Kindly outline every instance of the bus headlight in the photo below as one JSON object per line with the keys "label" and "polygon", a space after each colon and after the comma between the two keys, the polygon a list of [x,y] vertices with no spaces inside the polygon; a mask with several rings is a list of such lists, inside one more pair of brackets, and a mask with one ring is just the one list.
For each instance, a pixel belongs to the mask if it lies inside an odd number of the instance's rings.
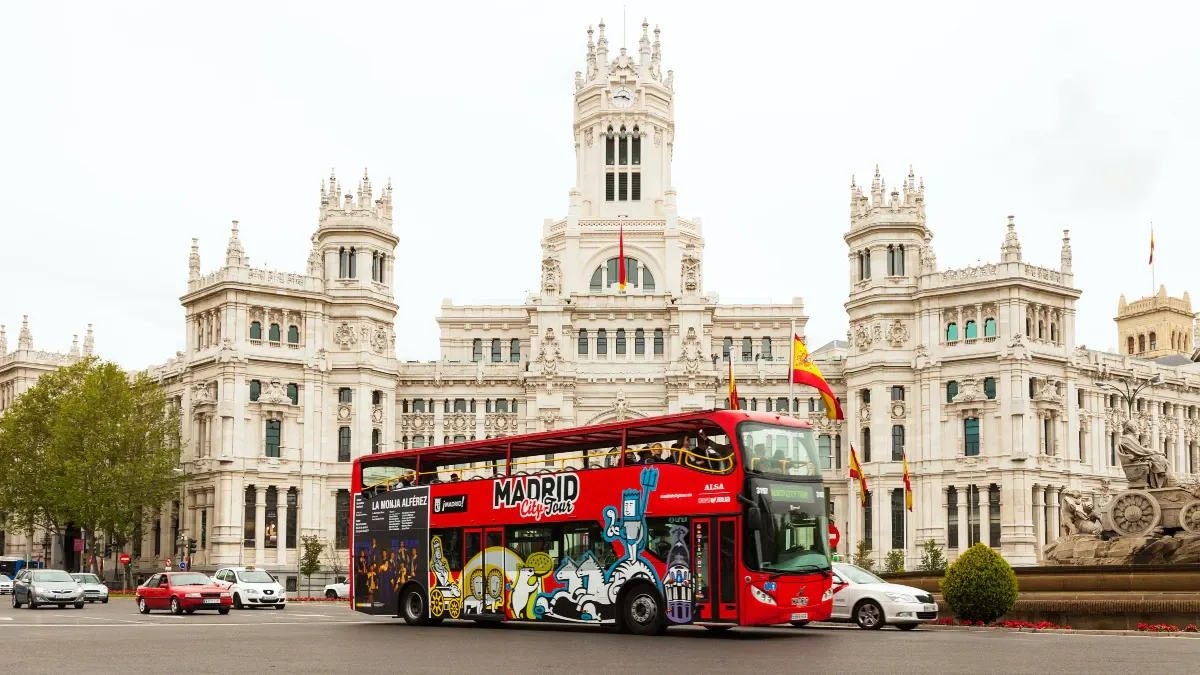
{"label": "bus headlight", "polygon": [[834,593],[832,585],[830,588],[826,589],[821,597],[821,602],[826,602],[831,600]]}
{"label": "bus headlight", "polygon": [[765,604],[774,606],[778,603],[769,595],[755,586],[751,586],[752,596],[757,600]]}

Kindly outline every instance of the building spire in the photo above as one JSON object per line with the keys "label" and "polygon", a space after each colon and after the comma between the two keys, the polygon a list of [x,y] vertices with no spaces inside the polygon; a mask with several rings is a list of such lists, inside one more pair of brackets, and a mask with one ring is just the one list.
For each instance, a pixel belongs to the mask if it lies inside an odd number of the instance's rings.
{"label": "building spire", "polygon": [[28,315],[23,315],[22,326],[19,333],[18,340],[18,350],[33,350],[33,345],[32,334],[28,322]]}
{"label": "building spire", "polygon": [[1008,218],[1007,233],[1001,251],[1001,258],[1002,262],[1022,262],[1022,256],[1021,246],[1015,228],[1015,217],[1010,215]]}
{"label": "building spire", "polygon": [[0,357],[6,356],[7,351],[7,343],[6,328],[4,325],[0,325]]}
{"label": "building spire", "polygon": [[83,346],[83,356],[92,356],[94,352],[94,337],[92,324],[88,324]]}
{"label": "building spire", "polygon": [[227,248],[226,266],[231,267],[244,267],[249,266],[249,259],[246,255],[239,237],[239,222],[233,219],[231,234]]}
{"label": "building spire", "polygon": [[1072,274],[1072,269],[1073,254],[1070,243],[1069,230],[1064,229],[1061,251],[1061,272],[1064,274]]}
{"label": "building spire", "polygon": [[79,342],[78,336],[76,333],[73,337],[72,345],[68,353],[68,357],[74,359],[78,359],[80,355]]}
{"label": "building spire", "polygon": [[651,61],[651,76],[656,80],[661,80],[661,58],[660,29],[657,24],[654,29],[654,38]]}
{"label": "building spire", "polygon": [[189,280],[197,280],[200,276],[200,258],[198,248],[198,238],[192,238],[191,242],[191,251],[189,257]]}
{"label": "building spire", "polygon": [[603,18],[598,25],[597,55],[598,65],[606,71],[608,67],[608,42],[605,36],[605,24]]}
{"label": "building spire", "polygon": [[641,58],[639,62],[642,67],[648,67],[650,62],[651,54],[651,45],[648,33],[649,29],[649,24],[644,17],[642,24],[642,35],[639,41],[639,53]]}

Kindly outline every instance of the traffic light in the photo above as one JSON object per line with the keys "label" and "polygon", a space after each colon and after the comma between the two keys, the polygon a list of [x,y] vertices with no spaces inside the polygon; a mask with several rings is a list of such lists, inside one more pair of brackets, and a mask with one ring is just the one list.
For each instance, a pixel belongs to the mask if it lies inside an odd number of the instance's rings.
{"label": "traffic light", "polygon": [[197,549],[197,540],[193,538],[188,538],[188,548],[187,550],[188,554],[192,554],[196,553]]}

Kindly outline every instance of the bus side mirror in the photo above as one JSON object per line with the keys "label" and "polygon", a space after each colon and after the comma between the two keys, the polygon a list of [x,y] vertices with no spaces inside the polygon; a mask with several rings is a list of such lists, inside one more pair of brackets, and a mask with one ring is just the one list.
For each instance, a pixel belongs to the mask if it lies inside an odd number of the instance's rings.
{"label": "bus side mirror", "polygon": [[748,528],[752,531],[757,531],[761,530],[763,526],[762,521],[762,516],[760,507],[756,506],[750,506],[747,511],[746,521]]}

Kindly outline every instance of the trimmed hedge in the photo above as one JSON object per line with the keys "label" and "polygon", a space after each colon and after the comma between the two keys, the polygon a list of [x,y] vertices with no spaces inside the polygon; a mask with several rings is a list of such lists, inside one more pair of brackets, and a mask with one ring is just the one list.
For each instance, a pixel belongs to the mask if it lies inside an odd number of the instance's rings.
{"label": "trimmed hedge", "polygon": [[1012,609],[1018,597],[1019,591],[1018,580],[1011,566],[993,549],[982,543],[977,543],[966,551],[948,568],[945,576],[939,583],[939,588],[946,603],[955,617],[962,621],[993,623]]}

